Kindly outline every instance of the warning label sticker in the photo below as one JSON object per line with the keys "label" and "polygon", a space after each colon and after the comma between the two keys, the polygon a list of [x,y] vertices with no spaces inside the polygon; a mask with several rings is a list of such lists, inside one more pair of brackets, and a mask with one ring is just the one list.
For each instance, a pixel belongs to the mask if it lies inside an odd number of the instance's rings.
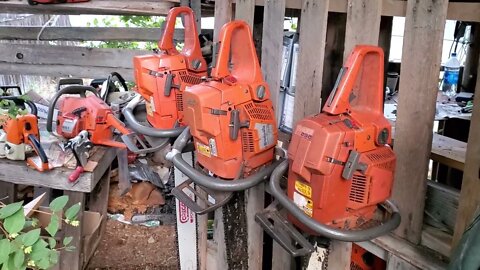
{"label": "warning label sticker", "polygon": [[270,146],[275,143],[274,140],[274,136],[273,125],[269,124],[265,124],[257,123],[255,125],[255,129],[257,130],[259,137],[259,146],[262,150]]}
{"label": "warning label sticker", "polygon": [[198,142],[197,141],[196,146],[197,150],[199,153],[208,157],[211,157],[211,148],[208,146]]}
{"label": "warning label sticker", "polygon": [[309,198],[312,198],[312,188],[308,185],[299,181],[296,181],[295,184],[295,190],[299,192],[301,194]]}
{"label": "warning label sticker", "polygon": [[293,196],[293,200],[296,205],[306,214],[311,217],[313,214],[313,201],[305,197],[299,193],[295,191],[294,190]]}

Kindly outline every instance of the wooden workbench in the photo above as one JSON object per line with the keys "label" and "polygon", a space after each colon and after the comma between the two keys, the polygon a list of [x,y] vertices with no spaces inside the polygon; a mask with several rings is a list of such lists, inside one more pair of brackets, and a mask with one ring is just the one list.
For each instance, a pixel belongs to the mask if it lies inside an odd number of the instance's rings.
{"label": "wooden workbench", "polygon": [[[91,211],[99,212],[105,220],[108,200],[110,169],[110,165],[116,157],[117,150],[114,148],[109,148],[96,146],[98,148],[89,160],[94,160],[96,165],[91,172],[84,172],[74,185],[68,182],[68,177],[72,170],[65,168],[56,168],[50,171],[44,172],[40,172],[27,166],[25,161],[20,161],[0,160],[0,185],[11,191],[15,184],[29,185],[42,188],[63,190],[64,195],[69,195],[69,201],[67,207],[80,202],[83,206],[78,215],[78,219],[81,225],[78,227],[64,226],[63,233],[64,235],[73,237],[72,244],[76,249],[70,252],[62,252],[59,265],[56,269],[67,270],[74,270],[84,268],[85,257],[91,254],[83,254],[82,250],[83,244],[82,234],[83,222],[83,211],[87,209]],[[105,222],[102,221],[101,233],[103,233]],[[87,195],[89,195],[88,205],[85,205]],[[95,248],[100,239],[96,239]]]}

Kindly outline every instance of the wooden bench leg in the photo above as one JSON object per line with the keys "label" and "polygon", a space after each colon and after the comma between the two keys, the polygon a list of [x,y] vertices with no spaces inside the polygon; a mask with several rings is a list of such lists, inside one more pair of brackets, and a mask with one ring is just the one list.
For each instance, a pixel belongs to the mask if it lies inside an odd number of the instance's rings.
{"label": "wooden bench leg", "polygon": [[7,204],[10,203],[15,202],[16,196],[15,197],[16,191],[16,185],[11,183],[0,181],[0,201]]}
{"label": "wooden bench leg", "polygon": [[60,259],[60,270],[81,270],[83,261],[82,251],[83,245],[82,236],[83,218],[83,211],[85,203],[85,193],[70,191],[65,191],[64,194],[69,196],[69,201],[66,208],[70,207],[72,205],[80,202],[82,206],[77,218],[80,223],[80,226],[76,227],[64,224],[64,228],[63,231],[65,236],[69,236],[74,237],[70,245],[76,247],[74,251],[62,251]]}

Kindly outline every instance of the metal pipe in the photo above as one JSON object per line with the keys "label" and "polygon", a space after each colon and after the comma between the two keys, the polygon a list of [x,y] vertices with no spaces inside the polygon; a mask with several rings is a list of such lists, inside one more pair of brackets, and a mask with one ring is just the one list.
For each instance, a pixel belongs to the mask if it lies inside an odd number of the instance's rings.
{"label": "metal pipe", "polygon": [[232,180],[225,180],[205,175],[196,170],[183,159],[181,153],[183,149],[191,137],[191,136],[188,126],[176,140],[173,146],[172,151],[167,154],[166,158],[173,162],[174,166],[191,179],[195,183],[212,190],[231,192],[245,190],[257,185],[266,179],[271,174],[274,169],[281,161],[277,161],[267,166],[258,172],[248,177]]}
{"label": "metal pipe", "polygon": [[319,234],[328,238],[341,241],[350,242],[358,242],[370,240],[380,236],[386,234],[396,228],[400,224],[401,218],[397,206],[388,200],[384,203],[393,211],[391,218],[387,221],[378,226],[362,230],[346,230],[334,228],[318,222],[308,216],[289,199],[280,186],[280,180],[288,168],[288,161],[284,160],[272,173],[270,179],[270,185],[271,193],[278,201],[282,206],[300,222],[310,229]]}
{"label": "metal pipe", "polygon": [[158,129],[142,125],[142,124],[138,122],[134,115],[133,111],[136,106],[141,102],[143,98],[139,95],[132,99],[122,111],[126,121],[131,129],[137,133],[153,137],[168,138],[172,138],[176,137],[181,134],[185,127],[178,127],[170,129]]}

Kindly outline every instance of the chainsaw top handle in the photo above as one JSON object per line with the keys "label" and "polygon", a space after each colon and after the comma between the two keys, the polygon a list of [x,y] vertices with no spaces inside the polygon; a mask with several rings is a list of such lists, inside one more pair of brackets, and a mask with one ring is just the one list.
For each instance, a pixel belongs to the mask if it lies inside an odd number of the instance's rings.
{"label": "chainsaw top handle", "polygon": [[353,50],[347,61],[340,71],[333,89],[324,106],[322,111],[335,115],[346,113],[359,112],[366,112],[379,114],[383,114],[383,94],[384,90],[383,86],[384,76],[384,55],[383,51],[380,47],[367,45],[357,45]]}
{"label": "chainsaw top handle", "polygon": [[128,87],[125,80],[122,75],[121,75],[117,72],[111,72],[107,79],[106,89],[105,93],[101,93],[104,95],[100,98],[102,98],[102,100],[107,101],[107,99],[110,89],[114,87],[114,78],[116,78],[126,93],[128,91]]}
{"label": "chainsaw top handle", "polygon": [[76,85],[72,85],[64,88],[56,92],[50,103],[47,117],[46,128],[48,132],[52,132],[52,128],[53,116],[55,108],[55,106],[58,100],[62,95],[73,94],[78,94],[83,97],[87,96],[86,95],[86,92],[91,92],[98,97],[98,93],[96,89],[90,86]]}
{"label": "chainsaw top handle", "polygon": [[36,116],[37,116],[38,110],[36,106],[32,101],[28,100],[21,96],[0,96],[0,100],[10,100],[14,102],[16,104],[25,104],[29,106],[30,108],[30,113]]}
{"label": "chainsaw top handle", "polygon": [[284,191],[280,186],[280,181],[282,177],[288,169],[288,160],[285,160],[272,172],[269,185],[271,193],[282,206],[293,216],[299,221],[313,231],[325,237],[336,240],[347,242],[358,242],[370,240],[390,232],[399,226],[401,219],[398,208],[391,201],[387,200],[385,203],[392,212],[391,218],[377,226],[368,229],[352,230],[347,230],[334,228],[316,221],[309,216],[293,202],[288,198]]}
{"label": "chainsaw top handle", "polygon": [[211,73],[211,76],[216,79],[222,79],[226,77],[231,76],[235,78],[238,83],[250,84],[263,81],[261,70],[257,56],[255,47],[251,31],[247,23],[241,20],[237,20],[225,24],[220,31],[219,40],[220,45],[214,66]]}
{"label": "chainsaw top handle", "polygon": [[195,18],[193,10],[188,7],[175,7],[170,10],[164,23],[164,31],[162,36],[158,43],[159,49],[168,53],[174,55],[179,53],[173,41],[174,37],[176,18],[180,15],[185,14],[183,22],[184,26],[184,46],[182,50],[182,54],[189,58],[203,59],[200,46],[200,42],[198,38],[198,32],[196,26]]}

